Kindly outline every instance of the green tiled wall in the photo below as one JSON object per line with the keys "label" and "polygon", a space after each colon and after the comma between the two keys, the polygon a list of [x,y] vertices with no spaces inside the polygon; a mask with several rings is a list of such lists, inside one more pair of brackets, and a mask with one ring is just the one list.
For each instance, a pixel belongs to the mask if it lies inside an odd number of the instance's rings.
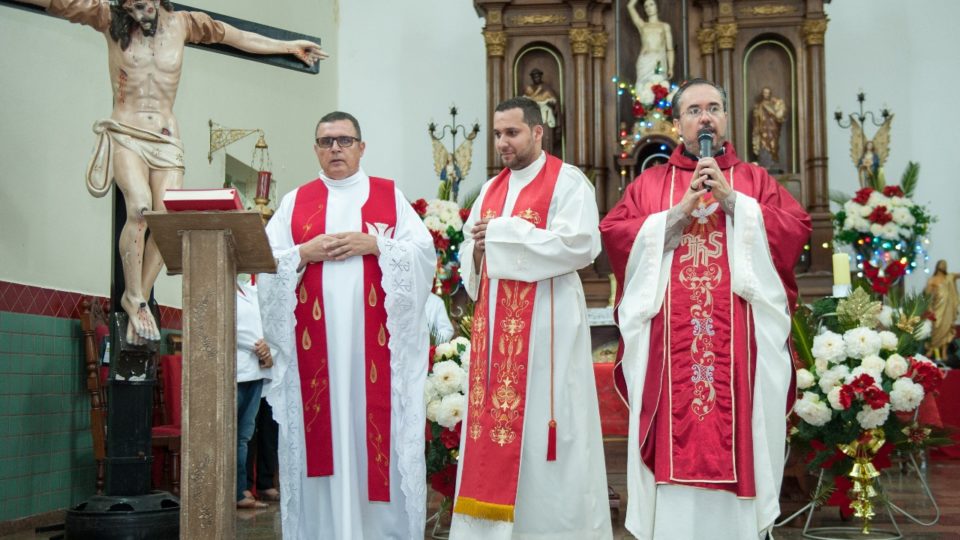
{"label": "green tiled wall", "polygon": [[95,474],[89,418],[89,396],[85,387],[79,320],[4,312],[0,312],[0,522],[69,507],[84,500],[94,492]]}

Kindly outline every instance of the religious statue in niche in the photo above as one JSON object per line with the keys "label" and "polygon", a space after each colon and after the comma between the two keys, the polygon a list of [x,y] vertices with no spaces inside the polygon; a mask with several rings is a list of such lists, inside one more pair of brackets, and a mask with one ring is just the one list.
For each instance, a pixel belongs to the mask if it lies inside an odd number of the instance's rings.
{"label": "religious statue in niche", "polygon": [[780,165],[780,142],[781,130],[785,119],[786,109],[785,103],[781,98],[774,96],[770,87],[763,87],[757,102],[754,106],[752,112],[753,123],[752,130],[752,151],[761,166],[771,169]]}
{"label": "religious statue in niche", "polygon": [[95,151],[87,168],[87,189],[95,197],[106,196],[115,181],[126,202],[127,219],[118,241],[126,287],[120,303],[130,318],[125,338],[131,343],[139,344],[160,339],[159,325],[148,308],[147,298],[164,263],[152,238],[145,241],[146,225],[143,212],[153,209],[163,209],[162,199],[166,189],[182,186],[184,166],[179,125],[173,113],[173,107],[181,76],[185,43],[222,43],[252,54],[292,54],[310,67],[327,56],[316,43],[304,40],[282,41],[245,31],[215,20],[203,12],[175,11],[170,0],[18,0],[25,3],[43,7],[51,14],[94,28],[106,37],[113,102],[112,117],[94,123],[94,132],[99,136]]}
{"label": "religious statue in niche", "polygon": [[560,153],[562,136],[561,123],[561,115],[559,98],[550,85],[543,82],[543,71],[538,68],[533,68],[530,73],[532,84],[525,88],[524,95],[535,101],[539,105],[544,126],[543,143],[543,150],[556,156]]}
{"label": "religious statue in niche", "polygon": [[647,17],[645,21],[638,13],[636,6],[639,0],[629,0],[627,10],[641,38],[641,48],[636,61],[636,83],[635,87],[638,93],[652,83],[672,79],[674,72],[674,51],[672,33],[670,26],[658,18],[658,9],[655,0],[644,0],[643,7]]}
{"label": "religious statue in niche", "polygon": [[960,280],[960,274],[948,272],[946,260],[939,260],[936,265],[934,274],[928,280],[923,291],[930,296],[930,309],[936,318],[934,322],[928,347],[928,353],[939,359],[946,360],[948,345],[955,339],[955,321],[960,310],[960,297],[958,297],[957,281]]}
{"label": "religious statue in niche", "polygon": [[867,187],[871,185],[870,179],[878,175],[887,159],[889,151],[891,123],[894,115],[888,114],[872,140],[865,137],[862,124],[851,114],[851,159],[857,168],[860,187]]}

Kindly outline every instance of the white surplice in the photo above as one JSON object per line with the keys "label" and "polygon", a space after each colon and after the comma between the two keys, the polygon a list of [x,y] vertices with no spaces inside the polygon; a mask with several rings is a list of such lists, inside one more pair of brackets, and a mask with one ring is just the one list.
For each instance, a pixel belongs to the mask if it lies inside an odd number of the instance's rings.
{"label": "white surplice", "polygon": [[[514,522],[483,520],[459,514],[453,516],[450,539],[511,539],[573,540],[608,539],[612,537],[603,446],[583,288],[577,270],[589,265],[601,250],[594,188],[578,168],[563,164],[551,202],[546,229],[540,229],[518,217],[494,218],[488,225],[485,242],[491,322],[495,311],[499,278],[538,282],[530,343],[521,459]],[[485,183],[464,228],[465,240],[459,249],[466,292],[477,298],[479,279],[473,260],[474,241],[470,232],[479,215],[490,182]],[[550,280],[554,281],[554,412],[557,423],[557,461],[546,461],[548,424],[550,417]],[[547,160],[543,153],[531,166],[511,173],[503,215],[509,217],[520,190],[534,179]],[[464,454],[466,430],[462,430],[461,458]]]}
{"label": "white surplice", "polygon": [[657,484],[653,473],[641,459],[639,444],[639,418],[649,356],[651,321],[661,309],[671,270],[674,251],[664,249],[666,233],[666,211],[648,216],[636,237],[626,267],[623,298],[618,306],[619,325],[624,343],[623,369],[630,400],[630,426],[628,450],[628,504],[624,526],[640,540],[702,538],[717,540],[751,540],[764,537],[779,513],[779,495],[784,464],[786,398],[791,378],[792,366],[787,346],[790,324],[786,292],[772,260],[759,203],[744,193],[738,193],[733,218],[725,216],[732,291],[750,303],[757,324],[753,327],[757,348],[757,362],[752,413],[752,430],[756,498],[739,498],[731,492],[678,485]]}
{"label": "white surplice", "polygon": [[[334,468],[332,477],[307,477],[301,396],[295,339],[296,290],[302,273],[296,272],[300,264],[299,248],[292,239],[291,220],[297,189],[284,196],[266,231],[278,265],[278,274],[258,276],[265,334],[279,349],[274,370],[274,381],[267,396],[279,426],[282,532],[286,540],[341,539],[345,540],[422,539],[424,530],[426,493],[424,450],[425,407],[423,397],[429,346],[424,307],[435,271],[436,255],[429,232],[401,192],[396,190],[397,222],[393,238],[377,236],[391,357],[391,405],[390,502],[370,502],[367,493],[367,455],[365,414],[363,272],[362,257],[323,263],[323,289],[328,346]],[[350,231],[371,232],[361,221],[361,208],[369,196],[369,177],[363,171],[338,182],[320,175],[329,190],[326,214],[327,234]]]}

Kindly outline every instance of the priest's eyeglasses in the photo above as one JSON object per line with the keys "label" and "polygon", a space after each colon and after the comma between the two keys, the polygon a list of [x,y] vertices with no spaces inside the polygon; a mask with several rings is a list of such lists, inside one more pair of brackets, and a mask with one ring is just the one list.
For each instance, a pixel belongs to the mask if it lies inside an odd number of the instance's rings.
{"label": "priest's eyeglasses", "polygon": [[317,145],[321,148],[332,148],[334,141],[338,144],[340,148],[348,148],[352,146],[355,141],[360,141],[360,139],[352,136],[339,136],[337,137],[320,137],[315,139]]}
{"label": "priest's eyeglasses", "polygon": [[716,118],[722,114],[723,110],[722,106],[714,104],[709,106],[705,109],[695,106],[689,108],[682,113],[690,119],[697,119],[705,113],[712,117]]}

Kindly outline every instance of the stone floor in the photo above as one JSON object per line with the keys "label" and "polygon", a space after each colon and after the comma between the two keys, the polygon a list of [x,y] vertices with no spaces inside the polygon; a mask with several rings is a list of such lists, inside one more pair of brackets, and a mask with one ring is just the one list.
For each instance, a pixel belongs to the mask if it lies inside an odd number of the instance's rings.
{"label": "stone floor", "polygon": [[[897,515],[897,522],[906,540],[960,540],[960,490],[955,489],[960,482],[960,461],[932,461],[927,467],[925,473],[942,514],[938,523],[930,528],[913,524],[907,518]],[[933,512],[918,483],[916,474],[904,472],[895,467],[883,473],[881,479],[891,501],[925,521],[933,518]],[[265,510],[238,510],[238,540],[263,540],[280,538],[279,506],[274,502]],[[626,440],[619,439],[605,441],[608,478],[611,488],[621,494],[623,509],[626,504]],[[856,526],[855,522],[842,522],[837,508],[825,508],[815,512],[812,523],[813,527]],[[774,535],[776,540],[802,539],[803,519],[798,519],[788,525],[776,529]],[[0,540],[21,540],[56,537],[56,532],[35,533],[31,530],[11,535],[0,536]],[[614,539],[633,539],[623,526],[623,513],[614,512]],[[893,530],[889,518],[879,514],[874,523],[874,529]],[[855,533],[848,535],[834,535],[834,537],[864,540],[883,537],[879,536],[865,536]],[[428,515],[436,508],[440,498],[432,493]],[[432,527],[428,524],[426,537],[429,538]]]}

